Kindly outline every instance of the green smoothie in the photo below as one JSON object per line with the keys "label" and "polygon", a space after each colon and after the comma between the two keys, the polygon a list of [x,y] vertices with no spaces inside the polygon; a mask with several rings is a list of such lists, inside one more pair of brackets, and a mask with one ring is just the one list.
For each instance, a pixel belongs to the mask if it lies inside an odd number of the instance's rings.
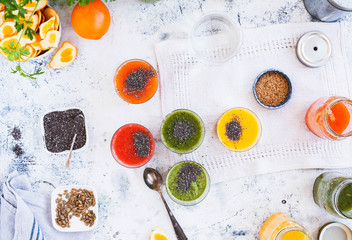
{"label": "green smoothie", "polygon": [[204,137],[204,125],[202,121],[198,115],[191,111],[182,109],[180,110],[176,110],[169,114],[165,119],[162,124],[161,129],[161,138],[166,147],[173,151],[177,153],[188,153],[193,151],[199,147]]}
{"label": "green smoothie", "polygon": [[347,217],[352,218],[352,183],[349,183],[343,188],[342,189],[338,196],[338,206],[340,211]]}
{"label": "green smoothie", "polygon": [[328,172],[320,175],[315,181],[313,189],[313,195],[315,203],[330,213],[338,217],[343,218],[352,218],[352,179],[347,177],[341,176],[341,174],[333,172]]}
{"label": "green smoothie", "polygon": [[197,203],[204,199],[207,194],[209,190],[209,179],[208,175],[206,171],[200,164],[190,161],[185,161],[177,164],[170,170],[167,176],[166,183],[167,192],[172,199],[176,202],[180,204],[187,205],[192,205]]}

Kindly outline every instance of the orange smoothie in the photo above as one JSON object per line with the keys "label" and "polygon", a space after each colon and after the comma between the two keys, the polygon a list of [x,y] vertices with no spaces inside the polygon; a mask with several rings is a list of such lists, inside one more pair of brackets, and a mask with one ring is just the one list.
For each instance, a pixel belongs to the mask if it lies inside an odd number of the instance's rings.
{"label": "orange smoothie", "polygon": [[147,101],[152,98],[157,90],[158,86],[158,76],[156,70],[147,62],[143,60],[136,59],[132,59],[124,63],[117,69],[114,80],[115,88],[119,96],[124,100],[130,103],[138,104],[143,103]]}
{"label": "orange smoothie", "polygon": [[247,109],[243,108],[233,108],[223,114],[218,122],[217,127],[217,133],[220,140],[223,145],[229,149],[233,151],[239,152],[246,151],[250,149],[256,145],[259,140],[261,136],[261,124],[259,118],[251,111]]}

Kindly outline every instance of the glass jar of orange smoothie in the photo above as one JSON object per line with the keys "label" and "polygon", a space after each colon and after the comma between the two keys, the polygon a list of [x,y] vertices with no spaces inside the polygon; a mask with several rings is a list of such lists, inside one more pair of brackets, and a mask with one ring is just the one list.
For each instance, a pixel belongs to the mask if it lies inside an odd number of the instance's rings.
{"label": "glass jar of orange smoothie", "polygon": [[262,240],[311,240],[313,239],[310,233],[303,227],[298,223],[283,213],[275,213],[265,221],[259,233],[259,239]]}
{"label": "glass jar of orange smoothie", "polygon": [[323,97],[319,99],[311,105],[306,114],[305,120],[308,127],[314,134],[321,138],[333,140],[340,140],[350,136],[352,136],[352,121],[351,117],[352,113],[352,102],[349,98],[341,97],[334,96],[332,97]]}

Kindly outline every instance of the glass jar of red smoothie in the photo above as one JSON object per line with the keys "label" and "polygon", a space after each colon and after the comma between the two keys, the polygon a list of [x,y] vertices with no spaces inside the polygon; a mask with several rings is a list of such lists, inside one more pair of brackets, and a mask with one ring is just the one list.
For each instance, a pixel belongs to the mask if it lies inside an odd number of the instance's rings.
{"label": "glass jar of red smoothie", "polygon": [[111,142],[111,151],[114,158],[118,163],[125,167],[132,168],[137,168],[142,166],[146,164],[152,158],[154,151],[155,147],[155,143],[153,137],[151,133],[148,129],[141,125],[137,124],[126,124],[117,130],[113,136]]}
{"label": "glass jar of red smoothie", "polygon": [[332,97],[323,97],[319,99],[311,105],[306,114],[305,120],[308,127],[314,134],[321,138],[332,140],[341,140],[346,138],[352,136],[352,121],[351,117],[352,113],[352,102],[349,98],[334,96]]}

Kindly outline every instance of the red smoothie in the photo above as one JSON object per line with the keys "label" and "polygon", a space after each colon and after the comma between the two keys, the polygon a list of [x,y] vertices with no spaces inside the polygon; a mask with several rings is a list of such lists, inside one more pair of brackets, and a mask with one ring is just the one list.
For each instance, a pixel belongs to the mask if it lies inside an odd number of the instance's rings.
{"label": "red smoothie", "polygon": [[155,144],[153,137],[149,130],[143,126],[138,124],[128,124],[123,126],[117,130],[112,138],[111,143],[111,151],[113,156],[115,160],[123,166],[131,168],[135,168],[140,167],[146,164],[151,158],[154,152]]}

